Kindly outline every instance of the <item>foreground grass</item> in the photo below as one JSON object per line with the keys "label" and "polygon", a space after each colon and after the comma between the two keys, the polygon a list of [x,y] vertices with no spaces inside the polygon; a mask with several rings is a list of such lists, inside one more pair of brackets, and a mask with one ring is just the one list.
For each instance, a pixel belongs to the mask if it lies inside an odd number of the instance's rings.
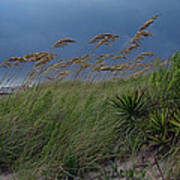
{"label": "foreground grass", "polygon": [[[171,157],[173,164],[164,170],[159,168],[157,171],[164,179],[174,179],[180,176],[179,172],[180,118],[180,109],[179,68],[180,57],[178,53],[173,56],[171,66],[167,69],[154,70],[150,75],[142,77],[138,79],[113,82],[113,81],[93,83],[80,82],[80,81],[44,84],[36,88],[31,88],[11,96],[2,98],[0,104],[0,168],[2,172],[8,171],[17,173],[18,179],[37,179],[38,175],[47,179],[84,179],[85,174],[92,171],[98,171],[104,167],[110,162],[116,163],[116,160],[124,161],[144,150],[152,151],[157,166],[164,159]],[[137,174],[139,179],[154,178],[149,175],[145,168],[138,173],[133,165],[131,169],[122,169],[117,173],[118,178],[123,177],[135,179]],[[98,179],[112,179],[109,174],[104,172]]]}

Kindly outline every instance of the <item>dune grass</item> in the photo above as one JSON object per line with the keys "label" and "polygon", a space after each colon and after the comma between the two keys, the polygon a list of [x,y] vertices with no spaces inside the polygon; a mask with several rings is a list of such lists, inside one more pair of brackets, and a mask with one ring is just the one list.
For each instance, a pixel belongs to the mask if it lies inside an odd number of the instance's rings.
{"label": "dune grass", "polygon": [[[132,154],[136,154],[144,148],[150,148],[160,156],[166,158],[168,153],[172,154],[177,151],[178,154],[180,133],[179,132],[180,119],[179,106],[179,94],[177,82],[174,82],[173,88],[168,91],[165,84],[169,85],[172,80],[173,76],[172,74],[169,82],[156,80],[164,77],[164,73],[171,73],[165,69],[152,73],[150,77],[146,76],[144,79],[128,80],[125,82],[109,82],[90,84],[75,82],[62,82],[58,84],[36,89],[29,89],[18,94],[3,98],[1,102],[0,114],[1,118],[1,145],[0,152],[1,170],[7,170],[5,169],[21,172],[21,170],[30,169],[30,174],[39,172],[48,179],[62,179],[66,177],[79,177],[83,178],[83,174],[92,170],[96,170],[108,161],[118,159],[125,160],[129,158]],[[117,145],[120,147],[115,151]],[[161,89],[164,85],[166,89]],[[169,98],[163,99],[168,96]]]}
{"label": "dune grass", "polygon": [[[87,43],[97,43],[90,54],[75,58],[68,61],[61,59],[51,63],[52,59],[56,58],[53,53],[42,53],[30,54],[20,58],[16,57],[10,58],[0,65],[1,67],[9,69],[20,64],[21,68],[27,63],[34,63],[32,68],[25,80],[24,90],[22,90],[9,96],[5,96],[0,99],[0,170],[3,172],[15,173],[17,179],[38,179],[42,178],[47,179],[111,179],[115,178],[138,179],[158,179],[158,175],[163,180],[178,179],[180,170],[180,86],[180,55],[177,51],[169,60],[162,62],[158,59],[145,63],[143,61],[146,56],[151,58],[153,53],[143,52],[135,58],[135,62],[128,61],[126,56],[140,46],[140,39],[151,36],[145,29],[156,20],[158,16],[154,16],[141,27],[129,43],[131,45],[116,55],[101,55],[92,60],[94,53],[101,45],[111,45],[118,36],[106,33],[96,36]],[[129,167],[119,169],[118,160],[122,163],[135,158],[145,151],[151,153],[142,158],[139,163],[135,162]],[[53,45],[50,49],[67,46],[70,43],[75,43],[75,41],[70,39],[62,39]],[[101,81],[97,78],[97,81],[94,80],[94,73],[99,73],[104,72],[110,73],[110,79]],[[51,80],[28,88],[37,78],[45,78],[44,75]],[[110,64],[103,64],[104,59],[109,60],[123,60],[123,64],[118,62],[114,65]],[[78,78],[86,68],[91,68],[85,79]],[[123,80],[119,75],[119,71],[125,71],[129,73]],[[71,73],[76,72],[73,79],[65,78]],[[90,177],[92,172],[96,174],[96,178]],[[110,172],[106,169],[110,164]],[[155,173],[151,170],[156,167]]]}

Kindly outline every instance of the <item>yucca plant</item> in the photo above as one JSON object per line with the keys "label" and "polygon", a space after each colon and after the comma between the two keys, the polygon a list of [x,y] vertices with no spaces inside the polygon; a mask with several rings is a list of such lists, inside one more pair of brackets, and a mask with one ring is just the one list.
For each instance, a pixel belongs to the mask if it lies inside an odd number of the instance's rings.
{"label": "yucca plant", "polygon": [[178,138],[180,134],[180,122],[179,117],[180,119],[180,114],[179,109],[177,112],[173,112],[173,111],[167,108],[165,108],[160,110],[159,110],[149,115],[147,126],[148,126],[148,130],[146,131],[150,146],[156,147],[161,151],[163,148],[167,148],[165,149],[171,148],[172,144],[177,141]]}
{"label": "yucca plant", "polygon": [[111,105],[115,111],[115,114],[119,116],[121,119],[125,119],[131,121],[136,120],[134,119],[139,119],[145,116],[147,116],[149,110],[148,109],[149,106],[148,103],[147,99],[144,98],[144,90],[138,91],[140,90],[137,90],[132,94],[127,93],[120,96],[116,95],[115,98],[114,98],[110,101]]}
{"label": "yucca plant", "polygon": [[[148,117],[149,111],[150,111],[152,107],[152,103],[150,103],[145,95],[145,93],[144,89],[142,90],[136,90],[132,93],[126,93],[120,96],[116,95],[110,102],[111,109],[117,118],[117,124],[116,129],[117,127],[117,132],[120,133],[120,137],[124,142],[124,144],[128,152],[132,152],[135,146],[136,147],[141,147],[141,145],[145,140],[144,132],[146,128],[144,127],[146,126],[145,121],[146,117]],[[136,141],[134,137],[137,137]],[[132,134],[131,136],[130,138],[130,134]],[[138,142],[136,142],[137,139]]]}

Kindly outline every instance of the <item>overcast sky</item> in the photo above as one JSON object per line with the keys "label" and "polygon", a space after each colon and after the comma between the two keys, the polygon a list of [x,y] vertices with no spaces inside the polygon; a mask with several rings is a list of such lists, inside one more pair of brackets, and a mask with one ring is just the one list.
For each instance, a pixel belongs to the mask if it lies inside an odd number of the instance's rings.
{"label": "overcast sky", "polygon": [[161,56],[163,58],[167,58],[175,51],[180,49],[180,0],[100,0],[0,0],[0,61],[13,56],[22,56],[28,53],[34,52],[45,51],[58,40],[62,38],[70,37],[76,40],[79,43],[73,48],[65,49],[63,54],[72,54],[86,42],[93,37],[98,34],[106,32],[120,35],[120,39],[119,44],[117,43],[114,49],[121,49],[125,44],[136,32],[142,24],[153,16],[160,13],[161,15],[159,19],[150,27],[151,32],[155,34],[154,37],[144,41],[143,50],[153,50],[157,56]]}

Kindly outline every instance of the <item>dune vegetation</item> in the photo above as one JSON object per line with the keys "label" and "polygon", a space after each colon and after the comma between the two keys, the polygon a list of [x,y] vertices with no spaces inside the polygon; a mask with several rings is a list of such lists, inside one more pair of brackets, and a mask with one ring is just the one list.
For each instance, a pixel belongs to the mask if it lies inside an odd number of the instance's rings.
{"label": "dune vegetation", "polygon": [[143,24],[134,36],[127,44],[126,48],[114,54],[102,54],[98,55],[97,50],[103,46],[110,46],[121,36],[108,33],[97,35],[86,44],[93,46],[89,53],[73,57],[69,60],[63,58],[59,58],[57,54],[53,53],[55,48],[63,48],[77,41],[70,39],[62,39],[51,46],[49,52],[43,52],[28,54],[22,57],[13,57],[4,61],[0,66],[5,72],[0,81],[14,82],[19,73],[26,70],[22,89],[10,95],[2,96],[0,100],[0,173],[10,173],[16,179],[20,180],[47,179],[95,179],[99,180],[112,179],[131,179],[174,180],[180,178],[180,53],[176,52],[167,60],[156,59],[153,52],[141,52],[136,55],[135,51],[141,47],[141,41],[153,35],[146,29],[160,16],[156,15]]}

